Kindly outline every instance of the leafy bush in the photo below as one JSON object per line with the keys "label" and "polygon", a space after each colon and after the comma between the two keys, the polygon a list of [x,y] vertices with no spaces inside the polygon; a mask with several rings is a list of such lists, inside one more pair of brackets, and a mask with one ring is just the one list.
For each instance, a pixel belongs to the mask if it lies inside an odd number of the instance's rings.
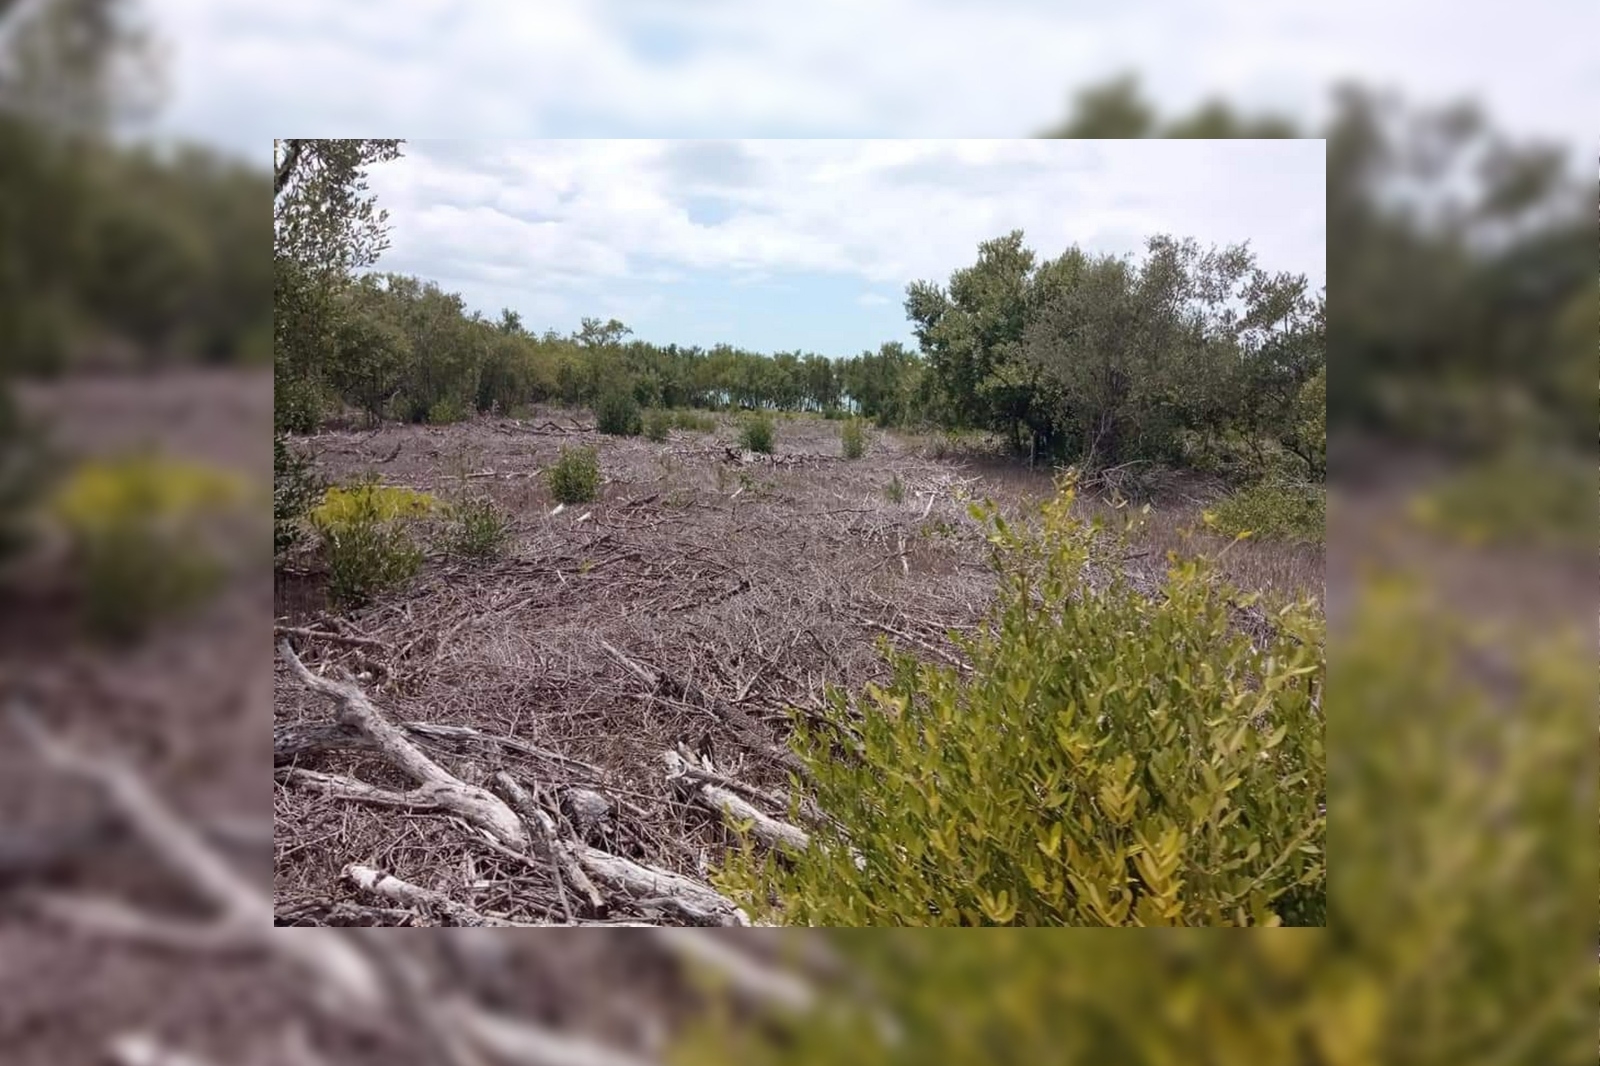
{"label": "leafy bush", "polygon": [[902,503],[905,498],[905,487],[896,473],[884,488],[884,495],[889,502],[896,504]]}
{"label": "leafy bush", "polygon": [[1410,502],[1410,519],[1425,528],[1470,545],[1502,544],[1537,545],[1555,548],[1587,548],[1593,541],[1594,503],[1594,468],[1586,459],[1556,452],[1544,453],[1518,451],[1481,461],[1455,472]]}
{"label": "leafy bush", "polygon": [[675,413],[675,421],[677,428],[689,431],[704,433],[711,433],[716,431],[717,425],[715,417],[707,413],[703,413],[691,410],[680,410]]}
{"label": "leafy bush", "polygon": [[449,510],[449,521],[444,534],[444,547],[452,554],[468,558],[487,558],[499,554],[511,536],[511,526],[509,518],[490,498],[466,499],[452,505]]}
{"label": "leafy bush", "polygon": [[864,455],[866,443],[864,427],[859,419],[850,419],[844,423],[841,429],[841,437],[842,453],[846,459],[859,459]]}
{"label": "leafy bush", "polygon": [[456,398],[447,396],[436,400],[427,410],[427,422],[432,425],[442,425],[455,423],[465,420],[468,416],[468,408]]}
{"label": "leafy bush", "polygon": [[597,496],[600,474],[596,449],[585,447],[575,448],[563,447],[557,460],[546,472],[546,482],[553,497],[560,503],[574,504],[592,501]]}
{"label": "leafy bush", "polygon": [[733,854],[718,881],[755,914],[798,925],[1316,925],[1324,921],[1325,768],[1320,701],[1324,659],[1322,621],[1309,603],[1278,612],[1275,634],[1257,646],[1231,623],[1232,604],[1248,601],[1197,561],[1175,562],[1160,593],[1148,596],[1127,582],[1103,531],[1072,516],[1072,488],[1044,507],[1038,533],[1013,530],[994,510],[972,509],[988,528],[1003,579],[989,630],[965,645],[971,673],[885,650],[893,679],[886,689],[870,684],[856,701],[832,690],[819,722],[796,714],[795,746],[834,825],[814,831],[812,847],[790,865],[746,846]]}
{"label": "leafy bush", "polygon": [[1204,514],[1206,524],[1221,533],[1231,536],[1248,534],[1257,538],[1321,544],[1325,535],[1325,488],[1321,485],[1277,481],[1265,482],[1239,490],[1210,507]]}
{"label": "leafy bush", "polygon": [[303,435],[315,433],[320,424],[327,401],[316,382],[279,372],[274,381],[274,423],[275,431]]}
{"label": "leafy bush", "polygon": [[77,568],[88,626],[96,635],[119,641],[136,639],[157,619],[190,606],[212,591],[222,575],[221,565],[205,542],[205,522],[244,501],[246,492],[238,476],[209,466],[142,456],[83,465],[62,485],[51,502],[50,512],[65,530]]}
{"label": "leafy bush", "polygon": [[384,486],[369,480],[347,488],[329,487],[322,502],[310,511],[310,521],[320,536],[329,571],[329,596],[340,607],[355,607],[367,604],[379,593],[409,580],[421,566],[423,555],[410,534],[409,521],[434,513],[437,502],[432,496],[402,487]]}
{"label": "leafy bush", "polygon": [[620,389],[612,389],[601,396],[594,408],[597,427],[601,433],[622,436],[637,436],[641,429],[640,409],[636,399],[630,392]]}
{"label": "leafy bush", "polygon": [[[1343,935],[1302,934],[1109,937],[1050,935],[931,939],[910,929],[858,934],[811,929],[785,935],[837,952],[850,981],[827,984],[815,1007],[758,1030],[734,1011],[706,1011],[668,1061],[709,1066],[801,1066],[834,1060],[878,1066],[924,1063],[1037,1062],[1074,1066],[1109,1063],[1222,1062],[1416,1063],[1580,1062],[1593,1052],[1593,965],[1563,946],[1593,918],[1584,885],[1592,853],[1569,843],[1592,827],[1593,808],[1572,799],[1592,787],[1593,670],[1588,626],[1552,646],[1546,631],[1509,641],[1421,588],[1388,580],[1353,589],[1349,623],[1331,634],[1340,679],[1328,692],[1327,718],[1338,722],[1342,740],[1330,752],[1339,812],[1330,897],[1358,920],[1336,922]],[[1486,656],[1502,665],[1493,682],[1506,699],[1491,699],[1479,664]],[[1493,825],[1494,832],[1462,833],[1463,825]],[[1093,1019],[1093,1024],[1061,1025],[1059,1018]]]}
{"label": "leafy bush", "polygon": [[274,554],[281,554],[295,547],[303,537],[303,519],[312,502],[322,493],[324,487],[314,473],[310,460],[290,448],[283,434],[275,434],[273,442],[274,456],[273,502],[274,506]]}
{"label": "leafy bush", "polygon": [[643,431],[648,440],[658,443],[665,442],[668,438],[673,422],[671,412],[658,408],[651,408],[644,413],[643,420]]}
{"label": "leafy bush", "polygon": [[772,418],[764,412],[756,412],[747,416],[741,424],[739,440],[741,447],[752,452],[771,454],[774,446],[774,426]]}

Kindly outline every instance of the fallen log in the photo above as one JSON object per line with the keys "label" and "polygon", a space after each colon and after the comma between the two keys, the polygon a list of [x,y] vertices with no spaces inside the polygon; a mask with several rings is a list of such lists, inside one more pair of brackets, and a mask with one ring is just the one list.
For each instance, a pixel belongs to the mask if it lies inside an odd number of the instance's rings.
{"label": "fallen log", "polygon": [[809,834],[797,827],[769,816],[729,788],[703,780],[695,780],[686,773],[685,761],[676,751],[667,750],[663,756],[668,768],[668,776],[679,788],[732,824],[747,823],[752,834],[768,846],[795,854],[803,853],[810,845]]}
{"label": "fallen log", "polygon": [[362,864],[349,864],[343,868],[343,876],[355,886],[369,894],[446,918],[454,925],[468,927],[524,927],[532,924],[485,916],[470,906],[458,902],[441,892],[423,887]]}
{"label": "fallen log", "polygon": [[297,678],[307,687],[337,703],[336,723],[365,735],[390,765],[420,783],[409,795],[420,805],[431,805],[457,815],[513,850],[526,853],[530,843],[527,831],[514,811],[490,791],[461,781],[432,760],[395,725],[385,719],[358,686],[317,676],[304,666],[285,639],[279,648]]}
{"label": "fallen log", "polygon": [[575,856],[586,872],[634,898],[636,903],[647,902],[670,909],[686,920],[697,925],[730,926],[750,926],[749,918],[737,905],[710,887],[683,875],[658,868],[639,864],[579,843],[574,848]]}

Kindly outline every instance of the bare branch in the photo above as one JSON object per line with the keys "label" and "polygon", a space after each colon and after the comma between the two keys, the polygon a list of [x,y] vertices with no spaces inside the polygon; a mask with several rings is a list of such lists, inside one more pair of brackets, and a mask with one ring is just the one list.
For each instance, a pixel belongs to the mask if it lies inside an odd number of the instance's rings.
{"label": "bare branch", "polygon": [[490,791],[461,781],[438,765],[409,740],[401,729],[386,720],[356,685],[319,677],[307,669],[285,639],[279,649],[301,684],[333,700],[338,705],[337,720],[369,737],[392,766],[421,783],[411,796],[430,801],[481,828],[513,850],[525,852],[531,841],[516,813]]}

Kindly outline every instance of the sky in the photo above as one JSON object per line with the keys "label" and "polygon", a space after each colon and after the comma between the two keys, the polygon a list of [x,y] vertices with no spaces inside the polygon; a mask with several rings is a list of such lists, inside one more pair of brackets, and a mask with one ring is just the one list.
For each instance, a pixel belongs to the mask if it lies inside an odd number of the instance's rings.
{"label": "sky", "polygon": [[1042,141],[782,140],[415,140],[401,160],[371,168],[371,189],[390,214],[392,243],[377,269],[430,278],[491,317],[510,307],[535,331],[573,332],[583,316],[621,319],[640,339],[707,346],[723,342],[760,351],[795,350],[848,356],[890,340],[914,342],[902,308],[905,288],[914,279],[943,280],[975,260],[979,243],[1019,228],[1040,257],[1054,257],[1072,245],[1108,254],[1138,253],[1150,235],[1165,233],[1218,245],[1249,242],[1265,269],[1305,274],[1315,290],[1324,282],[1324,145],[1322,141]]}
{"label": "sky", "polygon": [[[1027,137],[1061,120],[1075,91],[1131,71],[1167,115],[1217,96],[1249,112],[1284,112],[1316,128],[1339,82],[1395,91],[1416,104],[1476,100],[1510,133],[1553,139],[1592,165],[1594,103],[1600,96],[1600,5],[1584,0],[1524,0],[1512,8],[1482,0],[1278,0],[1132,0],[1119,4],[1056,0],[548,0],[523,5],[463,0],[141,0],[167,55],[169,91],[160,129],[267,162],[272,136],[399,136],[413,140],[412,157],[384,179],[398,225],[392,269],[425,271],[467,292],[473,305],[525,302],[529,321],[565,324],[585,313],[614,314],[639,328],[697,337],[726,325],[729,339],[748,335],[748,320],[782,321],[783,345],[856,343],[894,330],[897,289],[909,276],[940,276],[961,262],[940,241],[971,247],[991,230],[1020,223],[1042,250],[1064,239],[1117,250],[1133,217],[1196,236],[1238,229],[1251,202],[1265,198],[1249,236],[1267,266],[1307,271],[1319,260],[1298,209],[1274,210],[1302,190],[1298,179],[1244,181],[1233,188],[1168,192],[1155,173],[1192,187],[1220,172],[1215,160],[1138,167],[1119,156],[1088,178],[1071,162],[1005,161],[951,168],[934,156],[922,165],[960,175],[953,185],[897,180],[888,166],[821,180],[822,160],[792,160],[738,195],[644,165],[631,148],[553,148],[549,169],[571,171],[571,199],[498,221],[491,200],[508,196],[449,147],[427,148],[426,138]],[[597,204],[623,205],[609,239],[597,230]],[[833,311],[826,319],[806,310],[813,298]],[[773,211],[779,189],[795,203]]]}
{"label": "sky", "polygon": [[1346,0],[1338,5],[1316,0],[1131,0],[1117,4],[1064,0],[550,0],[522,4],[461,0],[141,0],[171,55],[170,125],[265,157],[272,136],[635,136],[716,137],[837,136],[1022,137],[1060,120],[1075,89],[1132,70],[1165,107],[1186,109],[1214,94],[1252,109],[1270,107],[1311,119],[1327,107],[1330,86],[1345,79],[1402,90],[1411,100],[1477,98],[1516,129],[1553,135],[1592,153],[1594,101],[1600,96],[1600,6],[1589,0],[1525,0],[1511,7],[1486,0]]}

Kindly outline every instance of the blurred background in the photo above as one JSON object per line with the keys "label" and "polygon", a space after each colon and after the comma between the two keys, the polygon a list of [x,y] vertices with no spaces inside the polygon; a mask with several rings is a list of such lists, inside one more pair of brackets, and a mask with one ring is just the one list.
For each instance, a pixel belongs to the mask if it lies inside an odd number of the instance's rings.
{"label": "blurred background", "polygon": [[[1600,9],[1550,0],[1517,6],[1248,5],[1209,0],[1081,14],[1034,2],[845,5],[691,4],[547,3],[511,14],[479,5],[0,0],[0,448],[0,673],[9,700],[75,743],[132,761],[175,810],[206,813],[230,862],[267,891],[266,720],[271,703],[265,508],[273,352],[268,139],[276,134],[783,136],[1315,137],[1327,139],[1330,307],[1328,607],[1335,623],[1331,687],[1333,929],[1325,934],[1109,940],[1107,933],[931,941],[906,934],[834,935],[813,977],[831,1008],[803,1022],[713,1009],[648,966],[628,966],[623,932],[579,950],[570,936],[527,942],[521,1012],[628,1045],[648,1061],[881,1060],[1038,1061],[1565,1062],[1594,1054],[1593,593],[1594,458],[1586,405],[1597,340],[1593,116]],[[55,836],[72,794],[19,737],[0,730],[0,1042],[18,1062],[89,1058],[134,1028],[233,1060],[292,1061],[255,1043],[300,1009],[267,960],[153,957],[79,941],[5,909],[7,843]],[[83,879],[183,915],[197,906],[135,846],[112,845]],[[632,997],[671,1037],[624,1032],[604,998]],[[140,566],[96,570],[107,527],[138,541]],[[584,965],[583,995],[549,989]]]}

